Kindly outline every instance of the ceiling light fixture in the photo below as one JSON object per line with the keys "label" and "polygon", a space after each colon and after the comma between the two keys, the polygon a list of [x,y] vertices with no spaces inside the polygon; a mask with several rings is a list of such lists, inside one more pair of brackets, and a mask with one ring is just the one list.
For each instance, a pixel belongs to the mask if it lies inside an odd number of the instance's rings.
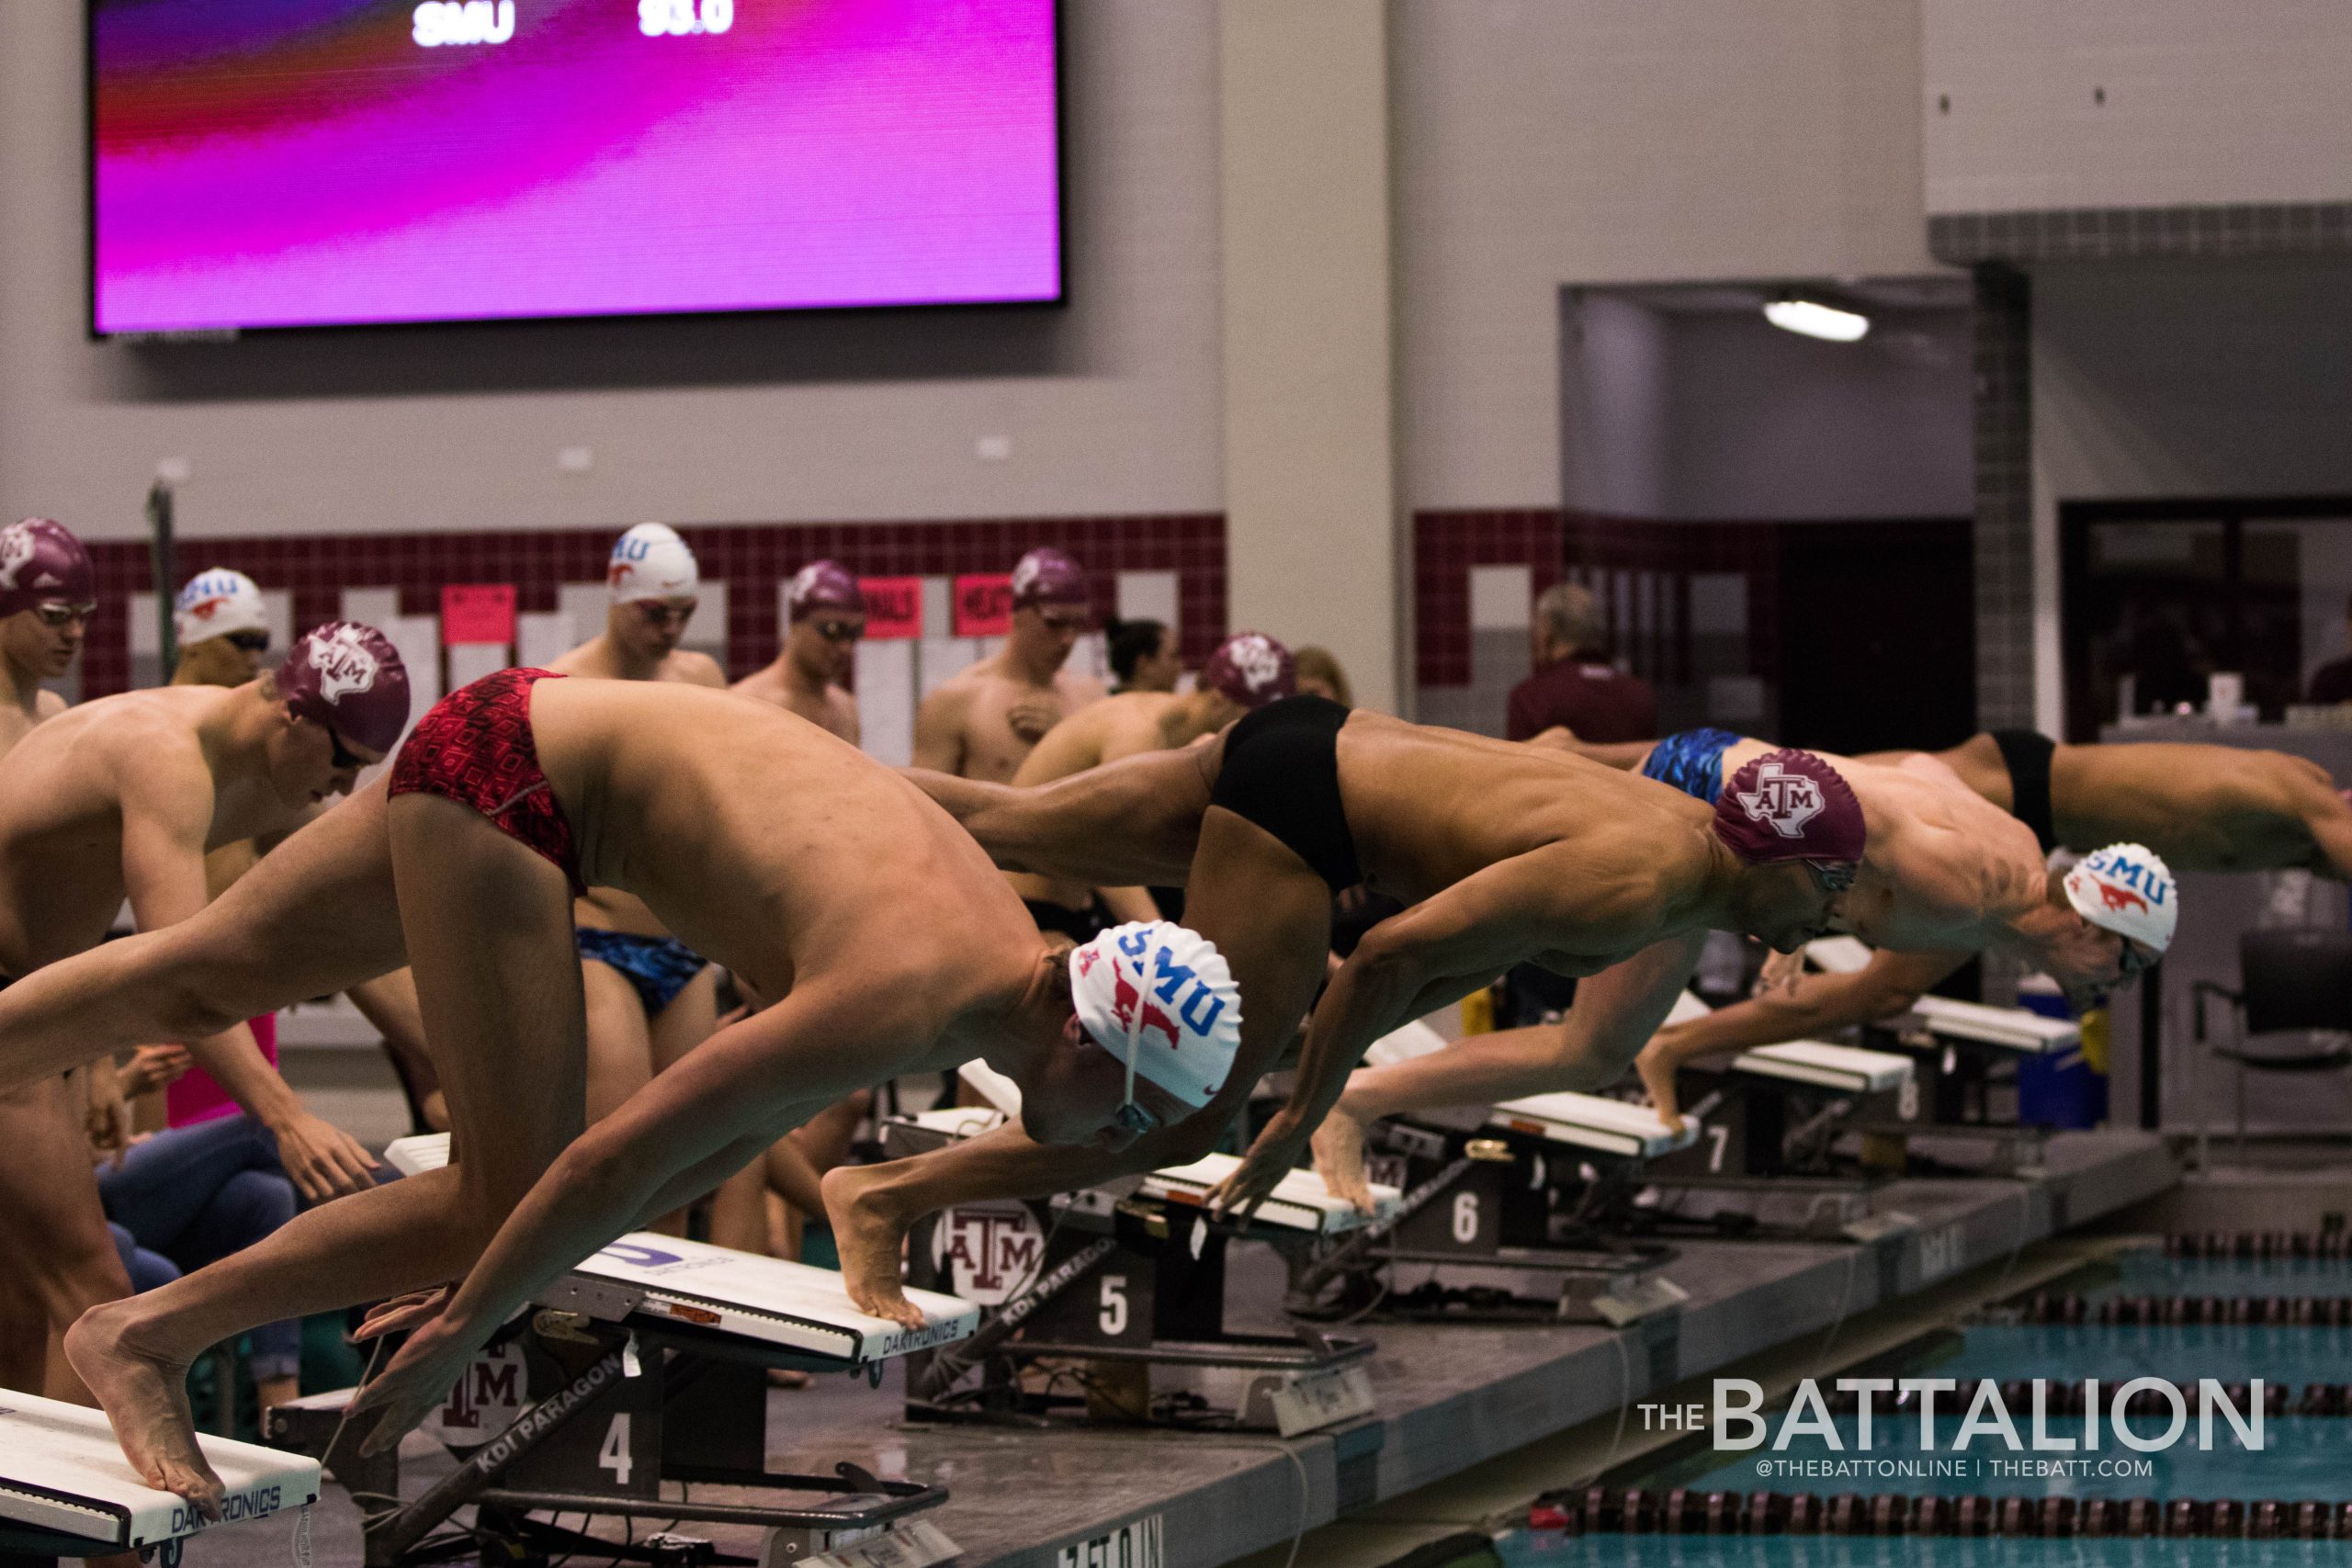
{"label": "ceiling light fixture", "polygon": [[1837,343],[1852,343],[1860,340],[1870,331],[1870,319],[1863,314],[1800,297],[1785,297],[1767,302],[1762,308],[1766,319],[1778,328],[1803,335]]}

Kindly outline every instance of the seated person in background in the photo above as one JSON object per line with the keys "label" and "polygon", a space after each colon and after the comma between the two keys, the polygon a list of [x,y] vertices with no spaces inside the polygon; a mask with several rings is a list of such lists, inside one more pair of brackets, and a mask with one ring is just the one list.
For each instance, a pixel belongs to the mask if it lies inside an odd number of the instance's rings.
{"label": "seated person in background", "polygon": [[1647,682],[1618,671],[1606,658],[1606,629],[1597,600],[1587,587],[1563,581],[1546,590],[1536,601],[1531,629],[1533,672],[1513,688],[1509,697],[1507,739],[1526,741],[1551,728],[1564,728],[1580,740],[1601,743],[1651,739],[1658,728],[1656,694]]}
{"label": "seated person in background", "polygon": [[[1049,731],[1021,766],[1012,782],[1017,786],[1035,786],[1136,754],[1181,749],[1280,697],[1293,694],[1293,658],[1280,642],[1261,633],[1242,631],[1225,639],[1211,655],[1192,693],[1126,692],[1087,706]],[[1011,872],[1007,875],[1042,930],[1084,942],[1110,925],[1160,918],[1151,895],[1143,887],[1091,888],[1080,882]]]}
{"label": "seated person in background", "polygon": [[1297,649],[1295,653],[1295,688],[1298,694],[1318,696],[1350,708],[1355,706],[1351,685],[1343,667],[1334,654],[1321,646],[1308,645]]}
{"label": "seated person in background", "polygon": [[1108,660],[1114,675],[1114,694],[1122,694],[1134,692],[1173,693],[1182,671],[1182,659],[1173,629],[1155,619],[1110,620],[1105,626]]}
{"label": "seated person in background", "polygon": [[856,745],[862,740],[857,702],[846,684],[854,669],[856,647],[866,628],[866,602],[856,578],[834,561],[821,559],[804,566],[792,580],[785,596],[788,627],[775,660],[731,686],[736,693],[784,707]]}

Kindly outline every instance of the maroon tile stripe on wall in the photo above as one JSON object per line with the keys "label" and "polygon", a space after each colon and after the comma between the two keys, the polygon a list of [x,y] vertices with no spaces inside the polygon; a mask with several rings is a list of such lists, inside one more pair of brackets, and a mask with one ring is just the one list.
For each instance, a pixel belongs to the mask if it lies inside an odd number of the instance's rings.
{"label": "maroon tile stripe on wall", "polygon": [[[1140,516],[831,525],[683,525],[705,577],[729,583],[728,669],[737,679],[773,659],[778,641],[777,585],[806,561],[830,556],[861,576],[1005,572],[1029,548],[1049,546],[1068,551],[1085,565],[1100,611],[1114,606],[1114,576],[1120,570],[1176,570],[1184,656],[1197,666],[1225,633],[1227,599],[1224,519],[1220,513]],[[437,614],[440,588],[450,583],[515,583],[524,612],[552,611],[560,584],[600,581],[617,528],[585,530],[183,538],[177,547],[181,577],[215,565],[244,571],[266,589],[291,590],[297,627],[336,617],[345,588],[398,588],[403,614]],[[84,656],[83,690],[92,697],[124,690],[130,682],[127,595],[153,588],[146,543],[111,540],[92,545],[99,605]]]}

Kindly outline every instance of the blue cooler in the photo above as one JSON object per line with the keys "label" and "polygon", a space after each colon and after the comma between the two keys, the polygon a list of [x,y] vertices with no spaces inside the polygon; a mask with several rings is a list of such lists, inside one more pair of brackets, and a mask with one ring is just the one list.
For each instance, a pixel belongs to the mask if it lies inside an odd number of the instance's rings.
{"label": "blue cooler", "polygon": [[[2063,1129],[2093,1129],[2107,1118],[2109,1088],[2105,1048],[2108,1014],[2103,1008],[2081,1017],[2082,1043],[2061,1053],[2021,1057],[2018,1076],[2018,1114],[2020,1124]],[[2036,974],[2019,983],[2018,1005],[2041,1016],[2064,1019],[2074,1017],[2055,982]]]}

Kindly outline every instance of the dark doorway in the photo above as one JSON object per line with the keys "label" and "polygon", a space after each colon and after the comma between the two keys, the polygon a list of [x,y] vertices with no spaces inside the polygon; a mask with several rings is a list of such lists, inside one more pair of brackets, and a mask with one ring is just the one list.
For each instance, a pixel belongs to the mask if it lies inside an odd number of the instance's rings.
{"label": "dark doorway", "polygon": [[1781,525],[1780,531],[1781,739],[1848,755],[1884,750],[1945,748],[1976,729],[1973,555],[1969,524],[1963,520],[1925,520],[1871,524]]}

